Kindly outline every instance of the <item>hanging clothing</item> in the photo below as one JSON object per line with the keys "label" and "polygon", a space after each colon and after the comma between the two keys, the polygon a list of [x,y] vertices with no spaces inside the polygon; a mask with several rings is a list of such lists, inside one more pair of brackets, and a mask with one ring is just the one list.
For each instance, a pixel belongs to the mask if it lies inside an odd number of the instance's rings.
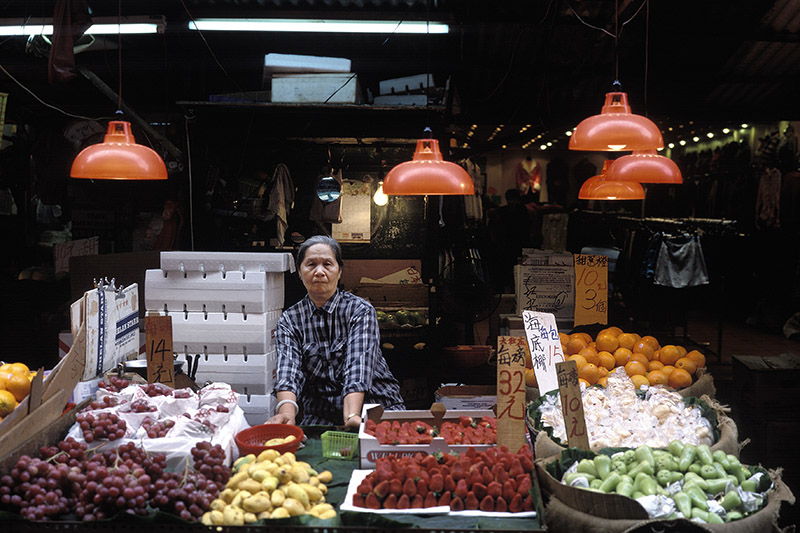
{"label": "hanging clothing", "polygon": [[277,165],[273,175],[272,186],[269,198],[268,210],[275,217],[276,223],[276,236],[280,247],[284,245],[285,235],[288,226],[288,215],[294,203],[294,185],[288,167],[282,163]]}
{"label": "hanging clothing", "polygon": [[541,188],[541,169],[537,162],[529,157],[518,163],[515,176],[517,188],[523,196],[530,193],[534,194],[539,192]]}
{"label": "hanging clothing", "polygon": [[700,240],[697,235],[684,234],[676,236],[663,236],[655,268],[654,284],[676,288],[683,288],[709,284],[708,274]]}
{"label": "hanging clothing", "polygon": [[779,227],[780,207],[781,179],[781,172],[776,168],[765,168],[760,176],[756,201],[756,226],[760,229],[766,229]]}

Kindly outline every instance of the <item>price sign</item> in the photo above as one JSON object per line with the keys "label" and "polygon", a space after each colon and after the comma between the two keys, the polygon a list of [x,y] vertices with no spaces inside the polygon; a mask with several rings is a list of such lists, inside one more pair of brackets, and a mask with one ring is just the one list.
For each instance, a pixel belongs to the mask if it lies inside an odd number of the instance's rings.
{"label": "price sign", "polygon": [[497,359],[497,445],[506,445],[508,449],[515,452],[527,444],[525,420],[525,362],[527,351],[527,344],[524,337],[516,337],[500,336],[498,340]]}
{"label": "price sign", "polygon": [[555,364],[565,360],[556,324],[555,315],[548,313],[541,313],[527,310],[522,312],[523,318],[523,324],[531,357],[533,368],[541,395],[558,388],[558,384],[556,376]]}
{"label": "price sign", "polygon": [[577,254],[575,258],[575,312],[574,321],[575,325],[592,324],[608,324],[608,297],[607,293],[608,281],[608,257],[601,255],[589,255]]}
{"label": "price sign", "polygon": [[147,366],[147,375],[148,383],[160,383],[174,388],[174,370],[172,324],[172,319],[168,316],[146,316],[145,323]]}
{"label": "price sign", "polygon": [[569,446],[589,450],[588,434],[586,429],[582,399],[576,363],[574,360],[556,363],[556,369],[563,414],[568,442]]}

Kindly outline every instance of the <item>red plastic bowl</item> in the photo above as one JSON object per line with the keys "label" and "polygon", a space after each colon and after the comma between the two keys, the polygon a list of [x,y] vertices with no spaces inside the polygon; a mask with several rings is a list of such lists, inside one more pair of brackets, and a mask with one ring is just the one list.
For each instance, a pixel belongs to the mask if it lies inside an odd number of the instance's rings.
{"label": "red plastic bowl", "polygon": [[[280,453],[295,452],[298,448],[304,436],[302,429],[300,427],[286,424],[263,424],[244,429],[235,436],[235,441],[241,455],[253,454],[257,455],[268,449],[274,449]],[[290,442],[273,446],[265,446],[264,443],[270,439],[286,437],[293,434],[296,438]]]}

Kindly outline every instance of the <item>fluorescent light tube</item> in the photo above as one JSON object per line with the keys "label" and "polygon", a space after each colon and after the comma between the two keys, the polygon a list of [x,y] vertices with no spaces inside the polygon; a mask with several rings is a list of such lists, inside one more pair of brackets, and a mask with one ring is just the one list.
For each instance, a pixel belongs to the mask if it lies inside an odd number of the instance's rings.
{"label": "fluorescent light tube", "polygon": [[349,20],[313,19],[198,19],[189,23],[189,30],[214,31],[250,31],[273,32],[316,32],[339,33],[386,33],[409,34],[444,34],[449,32],[449,26],[445,23],[418,21],[371,21]]}
{"label": "fluorescent light tube", "polygon": [[[124,17],[120,24],[115,17],[97,17],[85,33],[90,35],[143,34],[162,33],[166,26],[165,18],[161,17]],[[53,29],[52,19],[30,19],[22,25],[20,19],[0,19],[0,36],[20,36],[43,35],[53,35]]]}

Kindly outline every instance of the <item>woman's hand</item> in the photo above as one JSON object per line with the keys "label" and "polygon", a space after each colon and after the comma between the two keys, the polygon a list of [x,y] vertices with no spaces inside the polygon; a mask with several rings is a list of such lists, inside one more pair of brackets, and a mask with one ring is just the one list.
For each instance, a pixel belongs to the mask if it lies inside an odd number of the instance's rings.
{"label": "woman's hand", "polygon": [[265,422],[271,424],[281,424],[296,425],[295,420],[295,416],[284,413],[277,413]]}
{"label": "woman's hand", "polygon": [[359,415],[351,416],[348,420],[345,420],[344,428],[345,430],[352,429],[359,429],[362,420]]}

